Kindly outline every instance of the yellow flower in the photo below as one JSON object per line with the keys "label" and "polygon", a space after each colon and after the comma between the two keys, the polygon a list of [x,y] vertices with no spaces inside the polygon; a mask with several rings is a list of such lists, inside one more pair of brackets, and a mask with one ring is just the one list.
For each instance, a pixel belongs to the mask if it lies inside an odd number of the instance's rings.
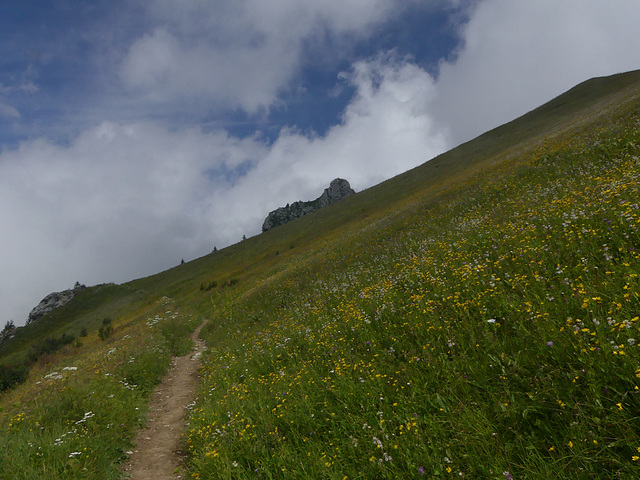
{"label": "yellow flower", "polygon": [[570,448],[573,448],[574,445],[572,441],[568,441],[570,442],[567,444]]}

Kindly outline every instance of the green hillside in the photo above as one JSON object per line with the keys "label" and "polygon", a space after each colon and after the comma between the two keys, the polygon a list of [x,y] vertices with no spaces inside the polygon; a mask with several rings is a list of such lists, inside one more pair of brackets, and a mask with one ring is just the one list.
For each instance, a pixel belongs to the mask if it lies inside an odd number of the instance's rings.
{"label": "green hillside", "polygon": [[1,449],[0,472],[13,472],[8,478],[121,478],[119,466],[131,447],[130,438],[143,421],[148,394],[167,369],[171,357],[189,350],[188,334],[205,318],[211,319],[200,334],[208,343],[201,372],[202,384],[185,439],[191,478],[515,478],[638,478],[640,474],[640,309],[638,304],[640,241],[640,71],[587,81],[524,116],[445,153],[412,170],[308,216],[170,270],[125,284],[90,287],[61,309],[16,332],[16,338],[0,345],[0,362],[6,379],[15,371],[28,378],[0,396]]}

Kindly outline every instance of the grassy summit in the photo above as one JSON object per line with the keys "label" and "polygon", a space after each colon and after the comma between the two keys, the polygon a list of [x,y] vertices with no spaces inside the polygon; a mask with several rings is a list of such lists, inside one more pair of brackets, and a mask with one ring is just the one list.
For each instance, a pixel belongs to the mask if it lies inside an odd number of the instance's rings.
{"label": "grassy summit", "polygon": [[[171,270],[120,286],[94,287],[95,304],[85,295],[44,320],[40,329],[22,329],[14,347],[2,346],[5,359],[19,360],[44,335],[75,335],[88,328],[83,344],[69,345],[33,364],[28,381],[0,398],[4,450],[0,450],[0,471],[22,472],[10,478],[118,478],[118,464],[126,455],[132,433],[141,420],[147,394],[165,369],[171,352],[184,351],[185,334],[204,317],[212,319],[202,332],[210,348],[203,358],[202,384],[186,437],[191,478],[638,478],[640,474],[640,309],[638,305],[640,264],[640,72],[588,81],[517,120],[489,132],[413,170],[303,218]],[[113,318],[113,334],[100,341],[97,330],[103,317]]]}

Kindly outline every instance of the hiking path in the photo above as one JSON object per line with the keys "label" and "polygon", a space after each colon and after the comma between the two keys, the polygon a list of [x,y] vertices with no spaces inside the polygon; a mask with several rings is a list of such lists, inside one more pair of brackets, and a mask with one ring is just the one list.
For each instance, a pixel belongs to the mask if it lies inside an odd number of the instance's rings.
{"label": "hiking path", "polygon": [[169,371],[151,395],[146,426],[139,431],[134,440],[135,446],[123,468],[123,478],[134,480],[180,480],[186,478],[183,467],[186,456],[183,434],[187,428],[188,407],[195,400],[198,383],[198,372],[200,365],[200,358],[206,343],[199,339],[200,330],[206,324],[206,320],[190,335],[195,344],[193,352],[180,357],[174,357]]}

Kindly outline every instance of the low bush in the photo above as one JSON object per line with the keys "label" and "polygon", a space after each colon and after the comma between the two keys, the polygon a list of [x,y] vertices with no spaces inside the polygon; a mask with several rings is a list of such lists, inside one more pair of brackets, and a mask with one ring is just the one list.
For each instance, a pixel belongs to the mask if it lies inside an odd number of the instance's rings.
{"label": "low bush", "polygon": [[29,370],[26,365],[0,365],[0,392],[4,392],[12,387],[25,381],[28,375]]}
{"label": "low bush", "polygon": [[51,355],[64,346],[72,343],[76,338],[72,335],[68,335],[65,333],[58,338],[52,337],[47,338],[37,343],[32,348],[28,355],[28,360],[35,363],[43,355]]}
{"label": "low bush", "polygon": [[100,326],[98,334],[100,339],[103,341],[107,339],[111,336],[113,332],[113,328],[111,324],[111,319],[106,317],[103,321],[101,326]]}
{"label": "low bush", "polygon": [[214,288],[215,288],[218,286],[218,282],[216,281],[211,281],[209,282],[205,282],[201,283],[200,288],[201,291],[209,291]]}

